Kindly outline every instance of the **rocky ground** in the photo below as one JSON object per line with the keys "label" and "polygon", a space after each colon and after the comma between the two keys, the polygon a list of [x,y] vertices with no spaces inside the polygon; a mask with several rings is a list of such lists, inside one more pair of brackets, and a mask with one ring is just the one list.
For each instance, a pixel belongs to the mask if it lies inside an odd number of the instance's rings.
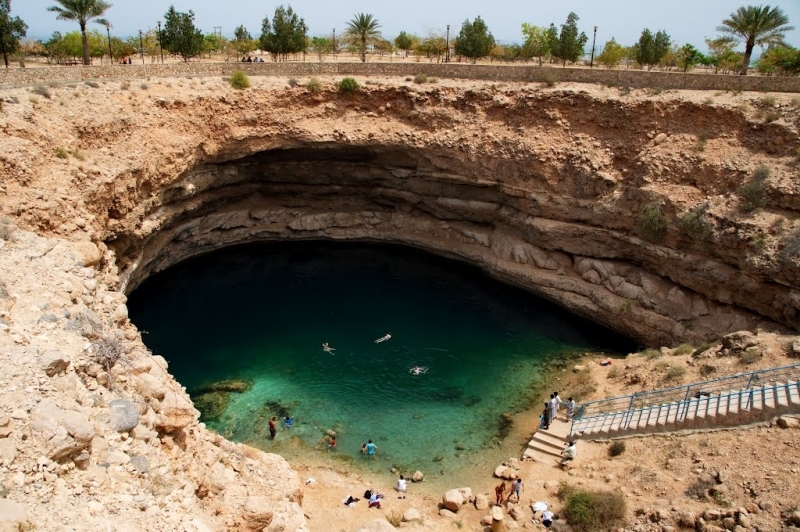
{"label": "rocky ground", "polygon": [[[202,158],[222,162],[295,142],[380,143],[457,153],[463,167],[476,166],[503,175],[503,193],[530,195],[571,223],[569,232],[548,233],[557,223],[538,224],[535,235],[572,241],[591,240],[596,252],[639,246],[623,258],[658,271],[654,256],[673,266],[691,259],[691,268],[657,272],[682,286],[646,292],[648,276],[609,274],[602,260],[575,269],[574,277],[600,293],[598,305],[628,324],[643,316],[673,340],[685,332],[694,342],[716,328],[723,334],[764,325],[758,337],[740,336],[741,350],[714,347],[697,356],[668,349],[644,353],[602,368],[587,358],[585,371],[553,373],[562,390],[585,386],[585,398],[621,394],[795,361],[789,330],[800,310],[798,232],[797,130],[800,123],[800,101],[790,95],[640,91],[616,87],[466,82],[453,80],[418,86],[404,80],[359,79],[366,92],[356,100],[342,100],[323,79],[327,91],[313,96],[279,78],[254,78],[254,89],[237,93],[221,79],[138,80],[12,89],[0,94],[0,212],[0,515],[0,525],[48,530],[355,530],[382,514],[394,521],[413,508],[402,528],[483,530],[484,498],[497,482],[488,471],[480,471],[455,516],[439,511],[442,493],[428,493],[424,483],[412,484],[405,500],[392,492],[393,474],[363,478],[326,463],[288,464],[280,457],[228,442],[198,424],[196,410],[162,358],[149,355],[127,313],[122,287],[136,263],[137,242],[158,237],[169,198],[179,196],[198,211],[208,209],[186,177]],[[793,520],[799,527],[797,424],[790,419],[740,430],[630,439],[623,454],[610,460],[605,443],[581,443],[579,460],[566,472],[547,463],[517,463],[526,487],[520,509],[506,508],[516,526],[532,528],[529,501],[546,500],[558,507],[555,492],[560,481],[623,493],[628,503],[626,530],[670,530],[696,527],[697,518],[727,529],[779,530]],[[636,230],[640,194],[662,199],[670,221],[699,205],[714,227],[701,224],[697,243],[675,222],[664,235],[665,247],[644,246],[618,234]],[[737,188],[765,161],[771,166],[765,205],[743,213]],[[539,411],[517,415],[509,443],[511,457],[521,454]],[[370,485],[387,494],[381,511],[341,505],[346,494],[361,496]],[[535,185],[510,162],[517,159],[542,174]],[[714,487],[712,496],[691,489],[697,484]],[[656,309],[638,305],[652,296]],[[416,102],[401,111],[395,102]],[[612,243],[592,239],[606,233]],[[470,228],[472,240],[485,239]],[[697,327],[678,328],[691,319]],[[516,105],[527,98],[524,114]]]}

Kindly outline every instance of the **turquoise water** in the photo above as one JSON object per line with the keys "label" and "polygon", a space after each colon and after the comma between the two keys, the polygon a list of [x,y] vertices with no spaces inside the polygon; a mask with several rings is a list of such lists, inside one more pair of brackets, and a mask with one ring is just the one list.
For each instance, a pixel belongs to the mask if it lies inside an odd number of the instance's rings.
{"label": "turquoise water", "polygon": [[[379,245],[312,242],[308,243],[252,244],[224,249],[183,263],[151,277],[129,297],[130,315],[150,349],[168,360],[171,372],[190,392],[222,379],[250,379],[254,386],[244,393],[232,393],[225,412],[206,424],[226,436],[292,458],[324,455],[369,470],[387,470],[391,464],[405,471],[430,468],[432,461],[444,470],[500,445],[505,433],[501,414],[531,407],[544,360],[583,350],[621,351],[630,347],[627,340],[527,293],[492,280],[472,267],[406,248]],[[276,439],[269,439],[267,419],[288,412],[295,419],[292,429],[279,428]],[[338,432],[337,450],[331,452],[321,441],[327,428]],[[360,446],[369,439],[374,439],[379,451],[371,460],[360,454]],[[413,366],[426,367],[427,373],[416,376],[409,372]],[[389,332],[393,338],[383,343],[373,342]],[[331,354],[322,350],[323,341],[335,349]]]}

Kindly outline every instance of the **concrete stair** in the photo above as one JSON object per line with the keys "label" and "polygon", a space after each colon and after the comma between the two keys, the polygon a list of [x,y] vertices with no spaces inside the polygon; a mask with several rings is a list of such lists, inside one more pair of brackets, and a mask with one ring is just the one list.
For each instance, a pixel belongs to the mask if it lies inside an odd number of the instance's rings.
{"label": "concrete stair", "polygon": [[548,431],[537,430],[523,452],[522,459],[540,462],[556,464],[560,462],[561,452],[565,447],[569,437],[570,423],[562,416],[551,422]]}
{"label": "concrete stair", "polygon": [[[596,415],[575,420],[565,439],[608,439],[616,437],[683,430],[706,429],[747,424],[769,419],[782,414],[800,414],[800,382],[796,380],[785,380],[745,389],[729,390],[718,392],[700,392],[685,400],[634,408],[627,410]],[[538,431],[528,448],[537,440]],[[624,400],[616,404],[625,404]]]}

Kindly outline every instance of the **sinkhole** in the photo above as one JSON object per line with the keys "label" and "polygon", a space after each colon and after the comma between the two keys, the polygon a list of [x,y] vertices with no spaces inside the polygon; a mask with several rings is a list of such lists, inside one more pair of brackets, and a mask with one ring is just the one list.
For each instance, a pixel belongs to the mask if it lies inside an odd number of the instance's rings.
{"label": "sinkhole", "polygon": [[[147,278],[129,297],[130,318],[142,332],[147,347],[168,360],[171,373],[188,390],[208,427],[233,440],[280,454],[291,461],[339,461],[366,471],[388,471],[392,466],[403,472],[421,471],[443,477],[469,467],[520,454],[519,441],[508,441],[512,414],[533,409],[540,391],[557,387],[544,381],[547,368],[566,364],[572,355],[589,351],[624,353],[634,348],[633,341],[527,292],[492,279],[473,266],[403,246],[352,242],[307,241],[240,244],[191,258]],[[361,446],[371,438],[378,447],[372,459],[361,454]],[[279,417],[276,438],[270,438],[268,421],[273,416]],[[336,448],[330,448],[330,430],[338,436]],[[285,415],[294,419],[290,429],[280,422]]]}

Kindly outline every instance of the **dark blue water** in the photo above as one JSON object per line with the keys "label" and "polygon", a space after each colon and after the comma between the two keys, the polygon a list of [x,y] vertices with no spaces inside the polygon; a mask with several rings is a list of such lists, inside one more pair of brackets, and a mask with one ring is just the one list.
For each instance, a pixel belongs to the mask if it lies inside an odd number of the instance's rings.
{"label": "dark blue water", "polygon": [[[451,463],[498,446],[504,434],[500,415],[531,406],[544,359],[586,350],[626,351],[629,341],[533,295],[492,280],[474,268],[403,247],[315,242],[309,243],[252,244],[224,249],[183,263],[151,277],[129,297],[130,318],[143,332],[148,347],[168,360],[171,372],[190,391],[223,379],[249,379],[254,385],[247,392],[230,394],[226,410],[207,422],[210,427],[233,439],[296,458],[321,453],[373,469],[394,465],[408,471],[435,462]],[[267,422],[270,416],[288,413],[296,420],[290,431],[280,427],[275,441],[268,437]],[[369,461],[358,452],[369,437],[379,445],[376,457]],[[328,428],[338,433],[337,450],[329,451],[321,441]],[[421,376],[409,373],[413,366],[428,368]],[[373,341],[389,333],[393,338],[381,344]],[[322,350],[323,341],[335,349],[330,354]]]}

